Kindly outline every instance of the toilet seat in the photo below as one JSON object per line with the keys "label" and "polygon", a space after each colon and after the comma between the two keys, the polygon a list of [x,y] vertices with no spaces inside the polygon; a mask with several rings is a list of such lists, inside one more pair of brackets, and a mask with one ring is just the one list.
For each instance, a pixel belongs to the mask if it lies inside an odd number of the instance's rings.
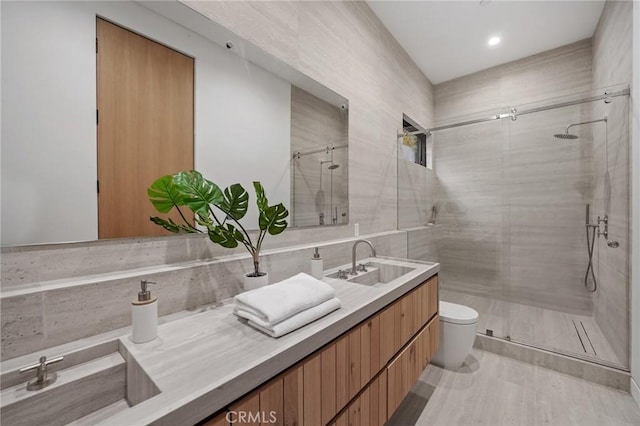
{"label": "toilet seat", "polygon": [[443,301],[439,301],[439,313],[440,321],[447,322],[453,324],[459,324],[464,325],[477,323],[479,316],[478,312],[471,308],[470,307]]}

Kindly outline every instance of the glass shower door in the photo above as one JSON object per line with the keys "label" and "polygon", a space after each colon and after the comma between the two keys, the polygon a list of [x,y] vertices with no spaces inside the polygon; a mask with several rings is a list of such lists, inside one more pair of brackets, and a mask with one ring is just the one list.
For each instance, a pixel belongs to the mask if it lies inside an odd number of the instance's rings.
{"label": "glass shower door", "polygon": [[[618,97],[603,101],[587,102],[520,115],[513,121],[509,120],[509,136],[504,153],[505,211],[504,224],[505,262],[508,266],[504,289],[504,295],[508,308],[508,334],[511,340],[559,352],[615,365],[627,365],[628,361],[622,356],[628,352],[628,331],[611,330],[628,324],[627,288],[628,284],[628,133],[628,97]],[[598,215],[602,219],[606,216],[619,244],[615,249],[604,236],[604,222],[597,228],[586,224],[598,225]],[[541,105],[516,106],[516,111],[526,111]],[[591,246],[593,271],[587,274]],[[545,101],[551,104],[561,103],[561,99]]]}
{"label": "glass shower door", "polygon": [[[505,268],[503,220],[504,213],[503,192],[503,156],[505,137],[508,126],[501,118],[474,124],[434,131],[434,168],[438,181],[435,192],[435,203],[438,221],[446,230],[440,242],[440,280],[441,300],[470,306],[479,312],[478,332],[506,338],[509,312],[503,302]],[[455,120],[461,122],[479,118],[499,116],[503,112],[494,110]]]}

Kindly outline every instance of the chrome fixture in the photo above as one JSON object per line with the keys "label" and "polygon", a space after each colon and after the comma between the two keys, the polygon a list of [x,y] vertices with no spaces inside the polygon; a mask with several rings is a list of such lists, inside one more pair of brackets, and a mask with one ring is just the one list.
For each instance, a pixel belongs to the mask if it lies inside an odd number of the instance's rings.
{"label": "chrome fixture", "polygon": [[608,247],[613,248],[618,248],[619,246],[619,242],[617,241],[611,241],[607,243]]}
{"label": "chrome fixture", "polygon": [[357,270],[359,272],[368,272],[368,271],[367,267],[370,266],[370,263],[360,263],[359,265],[358,263]]}
{"label": "chrome fixture", "polygon": [[578,139],[578,136],[569,133],[569,129],[572,127],[600,122],[607,122],[607,117],[603,118],[589,121],[571,124],[566,127],[565,133],[559,134],[555,134],[554,137],[560,139]]}
{"label": "chrome fixture", "polygon": [[[608,215],[605,214],[602,218],[599,215],[597,219],[598,227],[598,237],[602,236],[606,239],[608,239]],[[604,225],[604,231],[600,232],[600,224],[603,223]]]}
{"label": "chrome fixture", "polygon": [[512,108],[510,113],[496,114],[487,117],[471,120],[458,122],[435,127],[429,129],[425,129],[425,132],[430,133],[436,131],[459,127],[463,126],[506,118],[510,118],[515,121],[518,116],[564,107],[581,104],[587,102],[591,102],[600,100],[611,101],[611,98],[622,96],[630,96],[630,88],[626,88],[615,92],[607,92],[601,95],[592,96],[570,101],[562,102],[529,109],[518,111],[514,108]]}
{"label": "chrome fixture", "polygon": [[355,241],[353,245],[352,252],[352,264],[351,275],[357,275],[356,258],[356,251],[358,244],[363,243],[365,243],[370,247],[371,251],[371,255],[372,257],[376,257],[376,251],[374,245],[368,240],[362,239],[358,239],[360,240]]}
{"label": "chrome fixture", "polygon": [[54,383],[57,379],[57,373],[48,374],[47,371],[48,365],[62,361],[64,359],[62,356],[47,360],[46,356],[41,356],[38,363],[25,367],[19,370],[20,373],[24,373],[29,371],[36,370],[37,377],[28,382],[27,386],[27,390],[34,391],[42,389]]}
{"label": "chrome fixture", "polygon": [[348,275],[347,270],[338,269],[340,270],[337,271],[337,278],[340,279],[346,280],[348,279]]}

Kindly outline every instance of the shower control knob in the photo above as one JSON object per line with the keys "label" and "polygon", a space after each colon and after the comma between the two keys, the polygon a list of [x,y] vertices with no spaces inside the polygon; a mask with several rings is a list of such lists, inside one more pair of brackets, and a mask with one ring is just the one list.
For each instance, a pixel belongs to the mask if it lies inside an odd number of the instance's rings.
{"label": "shower control knob", "polygon": [[617,241],[611,241],[607,243],[607,246],[611,248],[618,248],[619,246],[619,242]]}

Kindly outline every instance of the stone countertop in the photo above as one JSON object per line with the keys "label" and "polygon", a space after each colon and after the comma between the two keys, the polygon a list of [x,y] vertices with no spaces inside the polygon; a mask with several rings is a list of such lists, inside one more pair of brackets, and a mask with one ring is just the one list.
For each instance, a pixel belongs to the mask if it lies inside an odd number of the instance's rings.
{"label": "stone countertop", "polygon": [[[342,308],[298,330],[276,339],[255,330],[232,314],[233,304],[230,299],[220,307],[158,326],[158,339],[144,344],[133,344],[127,335],[120,338],[120,342],[160,390],[159,394],[133,407],[124,409],[101,423],[105,425],[154,424],[162,425],[193,424],[204,419],[288,368],[350,329],[438,272],[440,264],[385,258],[375,258],[366,260],[415,268],[414,270],[388,283],[369,287],[326,277],[324,281],[336,288],[336,295],[342,302]],[[325,272],[332,273],[336,268]]]}

